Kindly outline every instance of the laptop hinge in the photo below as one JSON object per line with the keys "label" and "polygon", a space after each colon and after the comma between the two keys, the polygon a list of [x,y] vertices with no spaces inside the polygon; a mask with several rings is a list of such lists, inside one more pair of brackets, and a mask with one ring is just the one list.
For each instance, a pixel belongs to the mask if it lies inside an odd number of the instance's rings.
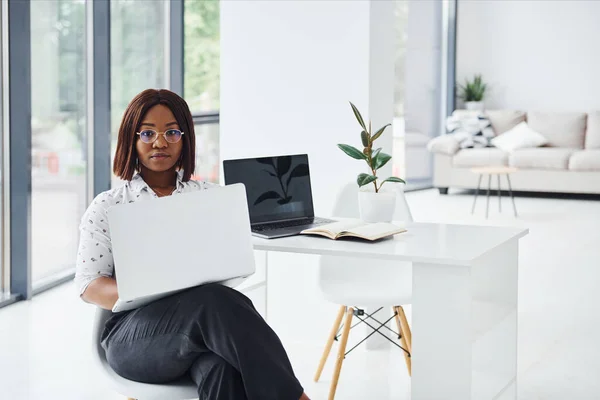
{"label": "laptop hinge", "polygon": [[282,219],[273,221],[268,221],[256,223],[251,223],[251,226],[262,225],[272,224],[276,223],[280,223],[285,222],[303,220],[312,219],[316,218],[313,216],[311,217],[302,217],[286,219]]}

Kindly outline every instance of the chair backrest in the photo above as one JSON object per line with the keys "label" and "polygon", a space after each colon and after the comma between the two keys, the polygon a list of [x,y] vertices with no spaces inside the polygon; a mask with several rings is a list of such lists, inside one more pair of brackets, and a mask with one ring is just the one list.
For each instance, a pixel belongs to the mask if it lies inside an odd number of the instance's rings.
{"label": "chair backrest", "polygon": [[[411,270],[412,264],[407,262],[403,263],[384,261],[380,261],[375,265],[365,268],[366,261],[348,257],[328,256],[320,256],[318,280],[320,289],[325,292],[328,283],[342,284],[346,282],[362,282],[366,285],[371,285],[382,279],[390,279],[403,280],[409,287],[412,279]],[[332,217],[359,218],[358,193],[359,189],[356,183],[351,183],[344,186],[338,194],[332,210]],[[409,223],[414,221],[403,193],[403,187],[398,184],[393,184],[398,193],[393,221]]]}
{"label": "chair backrest", "polygon": [[110,317],[112,313],[111,311],[107,310],[97,307],[94,318],[94,322],[92,330],[92,340],[93,352],[95,357],[97,361],[104,365],[106,358],[105,352],[101,344],[101,338],[106,322]]}

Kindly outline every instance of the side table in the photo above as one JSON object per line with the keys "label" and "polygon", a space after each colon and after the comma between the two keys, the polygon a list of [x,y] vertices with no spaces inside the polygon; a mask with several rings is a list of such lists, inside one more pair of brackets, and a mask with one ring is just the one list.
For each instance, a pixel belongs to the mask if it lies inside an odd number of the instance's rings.
{"label": "side table", "polygon": [[489,210],[489,201],[491,186],[492,175],[497,176],[498,188],[499,211],[501,212],[501,183],[500,176],[505,175],[507,180],[509,192],[511,198],[515,217],[517,217],[517,213],[509,175],[517,171],[518,168],[502,166],[491,166],[487,167],[480,167],[472,168],[471,172],[479,175],[478,185],[475,194],[471,212],[473,214],[475,209],[475,205],[480,188],[482,179],[484,175],[488,176],[487,200],[486,207],[486,218],[488,218]]}

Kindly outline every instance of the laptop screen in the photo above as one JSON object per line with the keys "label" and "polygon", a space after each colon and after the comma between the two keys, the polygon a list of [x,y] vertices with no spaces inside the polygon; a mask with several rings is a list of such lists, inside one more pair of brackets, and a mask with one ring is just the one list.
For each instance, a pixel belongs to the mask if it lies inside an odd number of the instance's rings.
{"label": "laptop screen", "polygon": [[314,216],[308,161],[308,155],[289,155],[273,157],[254,158],[223,161],[225,184],[244,183],[246,190],[251,224]]}

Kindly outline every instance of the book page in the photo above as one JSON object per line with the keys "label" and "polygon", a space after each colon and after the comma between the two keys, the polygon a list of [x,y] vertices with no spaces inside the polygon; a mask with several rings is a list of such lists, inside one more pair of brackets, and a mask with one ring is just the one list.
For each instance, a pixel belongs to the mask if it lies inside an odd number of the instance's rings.
{"label": "book page", "polygon": [[404,230],[404,228],[398,226],[390,223],[371,223],[373,224],[364,225],[349,229],[345,230],[351,233],[369,238],[374,238],[386,236],[392,233]]}
{"label": "book page", "polygon": [[318,227],[307,229],[302,232],[309,232],[328,231],[336,235],[343,231],[351,230],[366,224],[360,220],[353,219],[351,220],[346,220],[318,226]]}

